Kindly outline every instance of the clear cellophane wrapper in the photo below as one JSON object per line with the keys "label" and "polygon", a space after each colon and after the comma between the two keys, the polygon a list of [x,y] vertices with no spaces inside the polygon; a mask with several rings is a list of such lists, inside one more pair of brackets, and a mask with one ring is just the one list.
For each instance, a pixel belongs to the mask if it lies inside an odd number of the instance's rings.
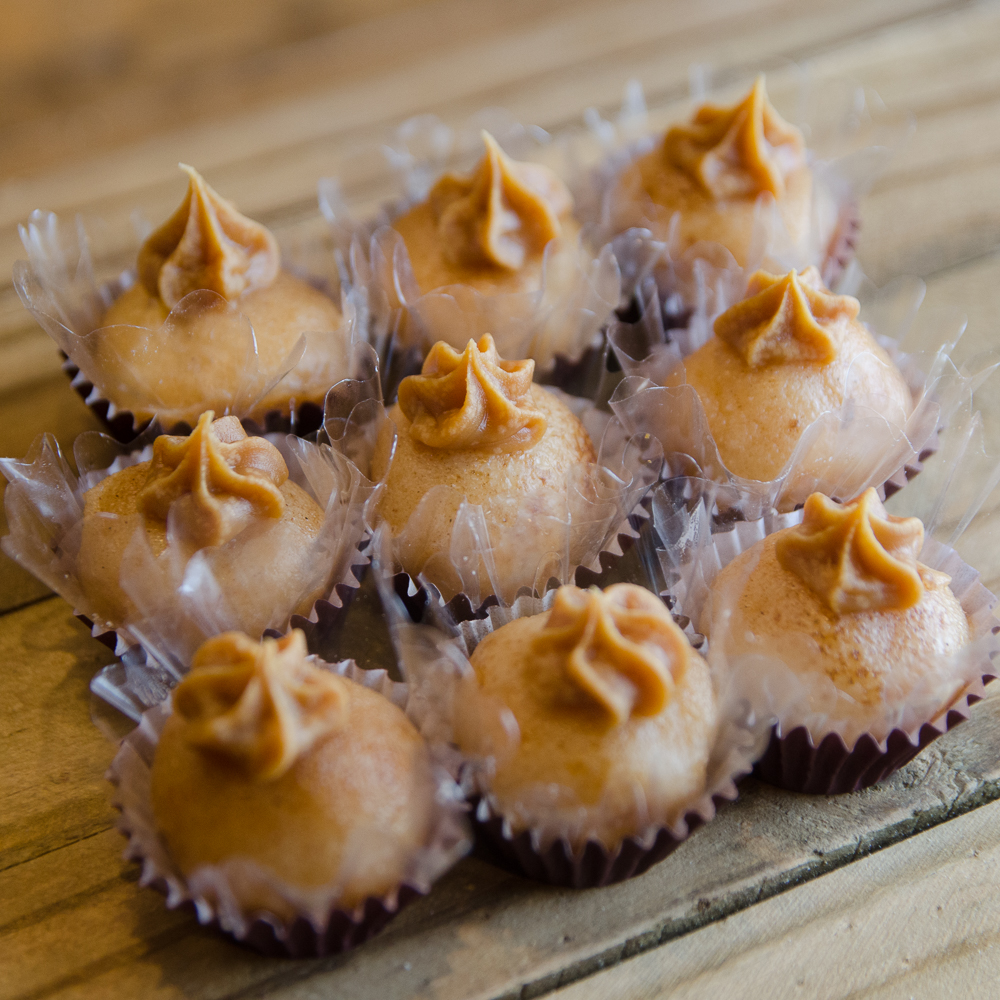
{"label": "clear cellophane wrapper", "polygon": [[[573,186],[578,216],[585,222],[585,231],[595,245],[612,244],[622,272],[623,301],[627,303],[645,279],[652,277],[658,285],[662,303],[682,311],[695,305],[690,273],[696,259],[710,260],[739,298],[748,276],[761,267],[777,272],[817,265],[827,285],[836,289],[854,255],[860,228],[858,203],[912,130],[911,116],[891,117],[875,93],[849,80],[814,82],[805,68],[796,67],[791,87],[780,87],[779,110],[804,133],[813,182],[809,222],[798,240],[790,237],[771,194],[758,196],[745,268],[721,245],[704,241],[686,249],[677,239],[676,221],[671,212],[648,199],[636,201],[633,193],[625,195],[617,188],[622,172],[662,141],[664,122],[656,133],[639,84],[632,80],[617,120],[605,121],[593,110],[586,115],[587,131],[577,140],[581,150],[572,157],[577,163],[578,180]],[[744,93],[753,80],[747,76],[741,87],[728,78],[723,88],[715,85],[705,67],[692,67],[692,104],[724,103]],[[588,170],[580,166],[593,156],[586,146],[602,149],[600,161]],[[729,303],[725,294],[718,303],[720,312]]]}
{"label": "clear cellophane wrapper", "polygon": [[[508,865],[537,880],[579,888],[605,885],[641,874],[676,848],[688,835],[713,817],[719,802],[736,799],[736,779],[749,772],[759,751],[760,734],[753,729],[744,705],[728,701],[719,704],[719,720],[704,787],[689,801],[673,804],[669,811],[653,807],[639,787],[635,788],[635,833],[616,843],[605,843],[598,833],[606,803],[582,805],[570,790],[549,785],[526,788],[516,810],[522,821],[515,830],[489,790],[494,757],[464,758],[455,746],[455,708],[460,684],[475,682],[469,658],[482,637],[514,619],[548,612],[557,591],[551,588],[541,598],[525,593],[508,603],[490,606],[483,617],[464,621],[453,616],[449,607],[431,601],[433,624],[414,624],[395,588],[384,539],[376,534],[374,567],[400,665],[411,688],[410,717],[432,745],[449,749],[457,761],[466,795],[473,801],[476,827]],[[507,707],[499,702],[484,709],[483,729],[493,734],[497,753],[506,753],[516,745],[519,733]],[[698,645],[701,640],[687,624],[688,638]]]}
{"label": "clear cellophane wrapper", "polygon": [[969,622],[970,642],[953,656],[914,654],[915,681],[904,671],[888,674],[880,703],[863,708],[825,674],[803,668],[816,655],[815,639],[789,633],[775,649],[747,656],[727,657],[725,639],[728,619],[744,578],[714,596],[710,587],[722,568],[768,535],[801,522],[802,510],[781,514],[771,512],[754,520],[727,523],[732,487],[696,480],[679,480],[659,486],[652,495],[653,523],[665,547],[656,553],[676,609],[708,636],[707,658],[717,680],[735,699],[748,701],[759,724],[772,727],[771,741],[756,770],[764,779],[792,790],[828,794],[866,787],[899,768],[936,737],[968,716],[969,706],[983,696],[983,685],[997,673],[991,661],[1000,648],[1000,623],[993,613],[998,600],[981,582],[980,573],[965,560],[983,552],[982,535],[996,532],[995,512],[1000,466],[983,451],[979,418],[966,418],[951,430],[919,490],[912,487],[888,501],[890,514],[920,517],[927,529],[920,562],[951,577],[950,588],[959,600]]}
{"label": "clear cellophane wrapper", "polygon": [[[84,493],[117,471],[150,459],[157,428],[151,427],[129,447],[97,432],[85,432],[74,441],[75,473],[50,434],[39,436],[24,460],[1,459],[0,470],[9,481],[3,498],[10,532],[2,541],[3,551],[71,604],[78,615],[119,655],[138,643],[161,670],[178,679],[196,648],[208,637],[232,629],[260,634],[267,628],[284,630],[292,613],[306,611],[314,622],[319,614],[336,615],[359,585],[357,575],[366,564],[366,514],[376,489],[340,451],[290,435],[267,436],[284,456],[291,480],[307,492],[325,513],[318,534],[301,553],[295,585],[279,593],[261,593],[253,574],[234,574],[231,567],[252,555],[254,565],[264,566],[284,550],[287,530],[280,519],[262,519],[222,545],[200,549],[189,557],[183,546],[171,541],[171,519],[167,523],[168,545],[158,557],[153,555],[139,514],[135,514],[135,530],[122,556],[119,581],[136,609],[128,621],[105,621],[96,612],[81,583],[78,560],[85,519],[116,519],[116,514],[84,514]],[[218,578],[221,572],[239,592],[224,593]]]}
{"label": "clear cellophane wrapper", "polygon": [[[179,301],[158,329],[139,326],[99,326],[106,310],[137,281],[135,265],[113,274],[100,272],[104,250],[92,240],[103,232],[99,222],[88,228],[80,217],[71,227],[51,213],[36,211],[19,231],[29,259],[15,263],[14,283],[22,302],[65,355],[64,368],[83,399],[118,440],[130,442],[154,419],[170,432],[186,433],[203,411],[213,408],[218,415],[233,414],[265,431],[308,434],[321,424],[323,395],[328,388],[349,373],[342,362],[352,343],[378,333],[368,310],[368,289],[343,282],[335,254],[323,238],[299,239],[282,246],[282,265],[339,303],[343,321],[335,330],[304,330],[286,357],[266,364],[260,356],[255,329],[236,304],[209,290],[195,290]],[[203,332],[205,313],[211,314],[212,355],[226,362],[226,370],[208,379],[202,368],[204,355],[190,350],[195,328]],[[165,396],[149,376],[160,370],[177,373]],[[278,409],[265,400],[279,385],[291,398]],[[151,227],[141,225],[136,248]]]}
{"label": "clear cellophane wrapper", "polygon": [[[550,579],[569,582],[580,567],[598,574],[604,569],[602,557],[617,557],[637,536],[636,519],[646,517],[641,502],[657,478],[662,461],[658,442],[645,435],[630,436],[612,414],[600,411],[593,402],[550,388],[584,425],[599,457],[595,463],[580,464],[570,471],[566,496],[552,489],[509,498],[494,498],[489,517],[499,524],[501,507],[505,519],[502,536],[492,537],[487,514],[481,505],[469,503],[455,487],[440,484],[429,491],[392,542],[393,559],[407,564],[406,553],[421,545],[442,504],[450,503],[457,507],[448,550],[432,554],[423,566],[423,574],[432,579],[445,602],[458,598],[475,610],[492,597],[511,598],[522,586],[541,590]],[[340,383],[327,397],[325,434],[366,477],[372,477],[372,457],[381,434],[398,434],[382,400],[377,356],[372,348],[361,344],[356,350],[367,358],[356,363],[367,375]],[[420,583],[405,575],[402,589],[410,598],[420,591]],[[377,488],[382,488],[391,466],[391,460]],[[371,506],[377,519],[377,500]]]}
{"label": "clear cellophane wrapper", "polygon": [[[541,129],[519,124],[497,109],[480,112],[461,128],[453,130],[434,116],[424,115],[406,121],[383,149],[399,179],[400,195],[366,220],[355,219],[335,179],[320,181],[320,206],[330,225],[335,245],[346,262],[353,281],[369,289],[371,314],[379,330],[390,334],[397,354],[413,353],[416,367],[435,341],[442,340],[461,350],[469,339],[491,333],[503,358],[534,358],[539,379],[565,386],[601,352],[603,328],[620,300],[619,270],[611,249],[601,244],[593,246],[581,237],[566,235],[550,242],[544,252],[540,289],[514,293],[485,294],[468,285],[456,284],[420,293],[402,237],[391,227],[394,220],[425,199],[434,182],[446,171],[469,172],[482,154],[481,129],[487,129],[513,159],[547,163],[561,157],[561,145]],[[388,342],[375,344],[385,363]]]}
{"label": "clear cellophane wrapper", "polygon": [[653,434],[664,446],[664,476],[682,475],[709,478],[733,487],[729,492],[742,516],[753,518],[768,509],[789,510],[802,503],[811,492],[819,491],[838,499],[853,497],[874,485],[884,497],[904,487],[938,446],[938,433],[997,366],[997,352],[985,352],[957,367],[951,357],[965,328],[965,317],[950,309],[920,309],[926,287],[918,278],[900,278],[878,290],[865,281],[856,290],[862,301],[861,317],[904,378],[914,402],[909,414],[854,387],[870,370],[883,367],[883,362],[868,352],[858,357],[846,374],[843,405],[818,416],[804,431],[781,472],[770,482],[747,480],[732,473],[722,460],[697,393],[686,381],[684,359],[713,336],[711,301],[719,294],[710,263],[698,260],[693,270],[700,288],[698,305],[682,328],[665,328],[655,289],[650,285],[637,323],[615,322],[608,338],[625,376],[609,405],[629,431]]}
{"label": "clear cellophane wrapper", "polygon": [[[387,842],[387,833],[378,829],[360,829],[347,846],[339,880],[333,884],[305,890],[291,886],[249,859],[235,857],[223,864],[202,867],[186,877],[178,870],[158,832],[151,800],[151,769],[159,737],[171,709],[168,700],[142,714],[139,724],[123,741],[106,777],[116,786],[113,803],[120,811],[117,827],[129,839],[125,857],[142,863],[140,885],[156,887],[165,893],[168,908],[190,905],[201,924],[215,925],[242,942],[266,954],[311,957],[342,952],[360,944],[381,930],[405,904],[429,891],[432,883],[464,854],[469,846],[465,803],[460,789],[441,762],[433,759],[434,797],[427,841],[418,852]],[[399,885],[383,897],[370,897],[349,910],[337,905],[352,870],[374,843],[380,852],[407,851],[399,868],[405,873]],[[407,712],[409,698],[407,685],[391,681],[384,670],[362,670],[351,660],[330,664],[313,657],[313,662],[374,690]],[[273,900],[270,909],[246,909],[240,902],[248,897]],[[125,690],[123,700],[134,696],[135,691]]]}

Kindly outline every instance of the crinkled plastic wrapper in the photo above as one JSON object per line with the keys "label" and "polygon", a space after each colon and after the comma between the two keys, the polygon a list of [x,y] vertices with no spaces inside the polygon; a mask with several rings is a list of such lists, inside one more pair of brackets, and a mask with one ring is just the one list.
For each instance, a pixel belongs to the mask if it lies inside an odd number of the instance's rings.
{"label": "crinkled plastic wrapper", "polygon": [[[809,223],[798,240],[788,233],[773,196],[765,192],[758,197],[747,259],[742,269],[730,252],[719,244],[704,241],[686,249],[678,239],[677,217],[647,197],[642,201],[617,189],[622,172],[661,142],[662,130],[649,135],[650,124],[641,87],[633,80],[616,123],[604,121],[593,111],[586,117],[591,135],[605,150],[603,160],[574,185],[578,213],[594,245],[612,243],[622,272],[623,299],[627,303],[646,278],[653,278],[659,289],[662,303],[679,311],[695,306],[697,286],[691,279],[692,265],[699,259],[710,260],[724,283],[719,291],[740,294],[748,276],[761,267],[777,272],[817,265],[828,287],[836,287],[853,258],[860,227],[858,201],[888,164],[893,152],[912,131],[912,119],[891,121],[877,94],[845,79],[812,86],[806,71],[799,71],[790,122],[799,126],[806,138],[813,181]],[[726,102],[711,91],[704,71],[693,74],[693,103]],[[717,304],[719,312],[733,301],[724,293]]]}
{"label": "crinkled plastic wrapper", "polygon": [[[502,357],[535,359],[541,379],[565,385],[602,345],[602,330],[621,297],[618,266],[609,247],[592,251],[586,239],[564,236],[550,242],[544,252],[540,289],[516,293],[484,294],[470,286],[455,284],[420,293],[402,236],[392,228],[394,220],[425,199],[432,185],[445,170],[470,170],[481,155],[480,129],[486,128],[514,159],[544,162],[551,139],[543,130],[517,124],[501,111],[484,111],[456,132],[431,115],[420,116],[403,123],[384,152],[400,177],[401,196],[365,222],[354,219],[334,179],[320,181],[320,205],[331,226],[335,244],[348,262],[353,280],[371,290],[371,314],[380,331],[395,331],[400,346],[422,357],[438,339],[463,349],[469,338],[491,333]],[[386,361],[386,344],[376,346]]]}
{"label": "crinkled plastic wrapper", "polygon": [[[98,277],[90,236],[79,218],[73,228],[62,225],[54,214],[36,211],[20,232],[29,260],[15,263],[14,284],[23,303],[66,356],[64,367],[78,392],[115,437],[124,442],[132,441],[153,418],[170,431],[183,434],[206,409],[252,421],[260,429],[308,434],[321,424],[324,391],[350,372],[345,368],[350,346],[372,330],[366,288],[342,286],[333,254],[318,240],[284,248],[283,264],[333,299],[339,298],[343,321],[335,330],[305,330],[286,356],[263,359],[253,326],[236,304],[209,290],[192,291],[178,302],[159,328],[123,325],[100,327],[105,311],[137,281],[134,266],[105,281]],[[208,315],[211,344],[203,350],[192,350],[195,336],[202,344]]]}
{"label": "crinkled plastic wrapper", "polygon": [[[431,580],[446,602],[461,594],[474,610],[492,596],[511,599],[523,586],[541,592],[548,580],[569,581],[579,566],[597,573],[602,572],[602,553],[620,557],[622,540],[633,540],[638,532],[628,518],[644,516],[640,503],[660,472],[660,444],[646,435],[628,435],[613,415],[600,411],[592,402],[551,389],[582,422],[598,451],[597,463],[578,465],[570,472],[568,494],[546,489],[510,498],[495,497],[488,512],[451,486],[441,485],[429,490],[392,543],[393,563],[413,565],[414,554],[425,549],[430,525],[440,522],[442,508],[455,509],[449,550],[430,554],[424,563],[421,576]],[[381,399],[378,359],[372,349],[362,344],[357,351],[367,356],[365,377],[340,383],[327,397],[325,434],[369,478],[377,442],[390,436],[389,455],[394,455],[397,430]],[[411,596],[417,593],[418,582],[408,578],[404,590]],[[391,461],[378,487],[382,488],[391,467]]]}
{"label": "crinkled plastic wrapper", "polygon": [[[704,787],[688,801],[676,803],[663,815],[651,806],[641,788],[635,786],[635,833],[616,843],[606,843],[594,831],[601,826],[604,809],[619,809],[609,798],[594,805],[582,805],[571,790],[551,785],[527,788],[516,809],[521,820],[515,829],[489,791],[494,758],[516,747],[519,732],[508,707],[498,702],[485,708],[477,726],[489,735],[497,753],[480,759],[462,758],[454,744],[455,712],[460,686],[475,679],[469,657],[485,635],[517,618],[548,612],[557,591],[551,589],[541,598],[524,595],[507,604],[490,607],[486,618],[457,622],[446,609],[436,608],[436,626],[413,624],[376,555],[376,572],[398,657],[412,690],[408,713],[432,745],[450,747],[461,761],[462,786],[475,805],[474,817],[478,828],[510,866],[536,880],[579,888],[611,884],[640,874],[674,850],[689,834],[714,817],[719,802],[737,798],[736,779],[750,771],[754,759],[759,756],[760,734],[752,729],[746,706],[728,700],[719,704],[719,720]],[[689,639],[700,640],[688,627]]]}
{"label": "crinkled plastic wrapper", "polygon": [[966,422],[939,456],[944,488],[931,499],[909,503],[910,492],[900,493],[889,506],[892,514],[922,516],[927,529],[920,562],[951,576],[950,587],[967,615],[971,641],[953,656],[919,654],[887,678],[879,704],[864,707],[825,674],[803,668],[815,658],[815,639],[791,632],[759,654],[730,657],[726,653],[727,624],[745,576],[723,594],[711,595],[710,588],[718,572],[739,555],[770,534],[801,522],[802,511],[766,516],[719,530],[717,496],[729,488],[694,480],[657,487],[652,499],[654,526],[667,547],[657,553],[677,609],[709,636],[707,659],[732,698],[748,700],[760,724],[774,727],[770,744],[757,770],[764,779],[792,790],[831,794],[868,786],[893,772],[933,739],[968,716],[969,705],[983,697],[983,685],[997,673],[991,661],[1000,648],[996,633],[1000,624],[993,611],[998,599],[981,584],[980,575],[956,551],[966,527],[973,523],[981,533],[990,519],[990,509],[975,518],[997,483],[999,467],[983,477],[970,477],[969,426]]}
{"label": "crinkled plastic wrapper", "polygon": [[637,324],[616,323],[608,338],[626,376],[609,403],[627,430],[654,435],[664,449],[664,476],[681,475],[710,478],[733,488],[719,496],[737,504],[740,516],[755,518],[768,509],[790,510],[816,490],[843,501],[874,485],[884,497],[902,488],[936,449],[940,430],[998,365],[996,351],[976,356],[958,370],[950,357],[965,328],[965,318],[951,311],[918,310],[926,289],[919,279],[901,278],[876,291],[866,286],[862,291],[862,316],[907,383],[915,404],[909,416],[882,399],[866,395],[861,388],[874,370],[885,366],[872,354],[861,354],[847,372],[842,406],[819,416],[804,429],[796,447],[778,476],[767,482],[742,479],[727,468],[711,433],[702,403],[693,387],[686,383],[684,360],[713,335],[708,311],[699,308],[684,329],[665,330],[654,292]]}
{"label": "crinkled plastic wrapper", "polygon": [[[82,583],[79,557],[85,520],[97,519],[92,537],[98,537],[118,514],[84,515],[84,493],[117,471],[150,459],[156,428],[149,428],[130,448],[98,432],[85,432],[74,441],[75,474],[51,434],[38,437],[24,460],[1,459],[0,469],[9,481],[4,500],[10,532],[2,541],[3,551],[61,596],[91,623],[95,637],[113,634],[115,651],[120,654],[138,642],[166,670],[179,678],[195,649],[208,637],[233,628],[258,637],[266,628],[285,629],[293,612],[315,619],[326,603],[340,609],[358,586],[356,572],[368,562],[361,550],[366,536],[366,512],[375,489],[339,451],[289,435],[268,436],[286,460],[290,480],[306,491],[324,512],[322,527],[275,592],[262,590],[256,574],[239,571],[241,565],[267,566],[283,552],[289,527],[282,520],[262,519],[222,545],[200,549],[187,559],[181,546],[171,541],[158,557],[152,551],[139,514],[134,515],[135,530],[122,555],[119,580],[133,608],[126,620],[105,621],[96,613]],[[168,513],[168,539],[172,537]]]}
{"label": "crinkled plastic wrapper", "polygon": [[[213,925],[264,954],[301,958],[328,955],[348,950],[378,933],[407,903],[429,891],[432,883],[461,857],[469,848],[463,795],[444,767],[434,762],[435,793],[429,835],[421,850],[403,859],[401,884],[384,897],[369,897],[351,910],[338,907],[338,900],[356,859],[376,845],[380,851],[404,850],[403,846],[388,844],[385,831],[370,829],[351,840],[339,882],[306,891],[289,885],[249,859],[235,857],[224,864],[199,868],[187,879],[179,872],[158,832],[151,802],[151,769],[159,737],[169,713],[169,701],[144,713],[137,728],[124,740],[106,776],[116,787],[113,803],[121,812],[117,826],[128,839],[126,858],[142,862],[140,884],[164,891],[169,909],[190,904],[201,924]],[[316,663],[382,694],[405,711],[408,707],[408,686],[391,681],[383,670],[361,670],[351,660],[329,665],[314,658]],[[272,900],[271,908],[247,910],[239,900],[248,896]]]}

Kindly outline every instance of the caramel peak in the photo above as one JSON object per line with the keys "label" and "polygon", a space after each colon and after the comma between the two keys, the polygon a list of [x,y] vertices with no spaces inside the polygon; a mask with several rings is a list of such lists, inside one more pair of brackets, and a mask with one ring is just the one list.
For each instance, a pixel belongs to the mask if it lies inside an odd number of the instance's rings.
{"label": "caramel peak", "polygon": [[714,198],[754,197],[765,190],[778,198],[784,193],[786,175],[804,163],[804,142],[801,132],[782,118],[768,100],[764,78],[761,74],[746,96],[734,105],[727,107],[705,104],[696,111],[690,122],[669,128],[664,140],[664,152],[668,161],[692,177]]}
{"label": "caramel peak", "polygon": [[561,235],[560,217],[572,209],[572,199],[566,186],[552,171],[541,165],[513,161],[506,156],[493,137],[484,130],[482,134],[486,154],[469,176],[445,174],[429,192],[429,202],[436,220],[445,258],[454,264],[474,267],[495,266],[514,271],[520,269],[528,257],[540,255],[548,242]]}
{"label": "caramel peak", "polygon": [[776,555],[781,566],[801,579],[835,615],[863,611],[905,610],[919,603],[925,589],[937,589],[948,584],[950,578],[919,563],[917,557],[923,545],[924,529],[919,517],[899,518],[887,513],[874,488],[870,488],[860,496],[846,504],[839,504],[817,492],[807,499],[801,524],[782,533],[776,542]]}
{"label": "caramel peak", "polygon": [[190,672],[173,692],[173,709],[186,722],[186,737],[192,745],[230,760],[250,780],[267,781],[279,778],[321,737],[345,724],[350,695],[345,680],[308,662],[304,634],[298,629],[279,639],[266,638],[259,644],[240,632],[226,632],[205,642],[194,655]]}
{"label": "caramel peak", "polygon": [[275,239],[266,228],[240,214],[232,203],[220,197],[191,165],[179,164],[189,177],[189,186],[184,199],[173,215],[150,235],[140,249],[137,262],[139,279],[151,295],[156,295],[171,309],[189,292],[204,289],[211,290],[230,300],[249,290],[269,285],[277,275],[280,267],[280,255]]}
{"label": "caramel peak", "polygon": [[812,266],[800,272],[793,270],[782,276],[759,270],[750,278],[745,298],[728,309],[715,320],[714,333],[740,354],[751,370],[775,363],[805,362],[825,365],[835,360],[837,345],[829,330],[829,325],[842,318],[855,319],[860,309],[857,298],[832,294],[823,284],[817,269]]}
{"label": "caramel peak", "polygon": [[495,447],[502,451],[517,451],[533,447],[544,435],[547,423],[544,414],[532,406],[531,393],[534,360],[505,361],[499,357],[492,336],[486,334],[477,342],[471,339],[461,354],[441,340],[431,348],[419,375],[408,376],[400,384],[398,398],[400,408],[410,422],[410,434],[416,440],[430,447],[451,450]]}
{"label": "caramel peak", "polygon": [[569,585],[559,588],[544,629],[534,639],[533,648],[538,654],[556,651],[565,655],[566,677],[604,709],[617,725],[634,716],[653,716],[663,710],[671,698],[674,686],[686,670],[692,648],[659,597],[636,585],[621,582],[602,591],[595,587],[585,590]]}
{"label": "caramel peak", "polygon": [[214,420],[214,411],[206,411],[199,419],[195,428],[188,437],[161,435],[155,439],[149,476],[138,498],[139,511],[148,518],[165,521],[173,504],[180,501],[176,516],[187,537],[199,547],[219,545],[243,530],[254,516],[280,518],[284,511],[284,499],[279,487],[288,479],[287,467],[278,449],[263,437],[248,437],[236,417],[229,416]]}

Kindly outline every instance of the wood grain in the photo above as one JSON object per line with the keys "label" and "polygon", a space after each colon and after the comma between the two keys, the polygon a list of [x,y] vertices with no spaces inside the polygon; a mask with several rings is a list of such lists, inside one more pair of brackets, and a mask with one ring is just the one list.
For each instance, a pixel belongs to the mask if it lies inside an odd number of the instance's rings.
{"label": "wood grain", "polygon": [[995,803],[849,866],[825,878],[719,922],[552,995],[559,1000],[603,1000],[607,997],[684,1000],[712,1000],[725,996],[779,1000],[805,996],[836,1000],[863,996],[872,1000],[907,997],[995,998],[1000,972],[1000,907],[995,890],[1000,878],[1000,803]]}
{"label": "wood grain", "polygon": [[[71,12],[53,0],[7,0],[0,51],[0,192],[0,453],[21,456],[39,431],[52,430],[63,445],[96,423],[60,373],[56,350],[23,310],[7,278],[20,249],[15,226],[36,206],[105,219],[99,258],[108,270],[126,265],[134,246],[130,213],[162,218],[183,189],[174,163],[194,160],[220,190],[285,236],[316,228],[315,182],[337,173],[357,206],[371,206],[393,189],[377,146],[386,130],[413,113],[431,111],[454,123],[486,104],[503,104],[519,117],[555,129],[574,124],[588,104],[612,114],[630,76],[642,80],[657,127],[683,112],[692,61],[726,66],[730,78],[763,65],[777,101],[788,100],[799,72],[788,61],[806,65],[815,88],[848,75],[881,92],[896,123],[913,111],[918,129],[865,199],[861,263],[879,284],[906,270],[928,279],[927,307],[958,305],[971,317],[962,357],[996,346],[1000,193],[994,180],[1000,151],[1000,5],[942,0],[816,0],[712,0],[708,2],[520,0],[398,0],[200,5],[104,0]],[[663,996],[989,996],[999,968],[994,897],[1000,884],[1000,845],[994,832],[1000,800],[1000,690],[883,787],[833,800],[794,796],[746,781],[740,800],[644,877],[607,889],[575,893],[534,885],[475,857],[466,859],[376,939],[348,956],[315,962],[265,960],[165,906],[159,893],[138,886],[138,866],[123,861],[103,773],[115,748],[91,722],[90,676],[112,657],[74,619],[69,608],[5,559],[0,563],[0,998],[235,997],[484,998]],[[967,536],[975,561],[1000,582],[1000,538],[983,518]],[[1000,448],[1000,394],[982,398],[987,441]]]}
{"label": "wood grain", "polygon": [[0,714],[6,764],[0,783],[0,966],[16,956],[0,985],[0,998],[87,996],[223,997],[252,987],[270,996],[433,997],[437,998],[535,996],[695,929],[1000,796],[1000,693],[976,707],[971,721],[942,738],[897,776],[878,789],[830,800],[791,795],[747,781],[742,798],[647,875],[619,886],[579,893],[535,885],[477,859],[464,860],[427,898],[406,909],[384,935],[344,958],[308,963],[268,962],[198,926],[191,914],[167,912],[159,893],[137,887],[138,866],[123,862],[103,774],[114,748],[90,722],[88,679],[111,656],[78,625],[63,602],[54,598],[0,617],[0,660],[8,665]]}

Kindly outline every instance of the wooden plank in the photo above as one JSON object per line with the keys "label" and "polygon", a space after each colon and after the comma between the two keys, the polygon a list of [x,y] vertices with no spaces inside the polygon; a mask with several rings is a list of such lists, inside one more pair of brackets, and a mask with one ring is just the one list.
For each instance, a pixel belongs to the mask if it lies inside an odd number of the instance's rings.
{"label": "wooden plank", "polygon": [[607,997],[684,1000],[713,1000],[725,996],[766,997],[770,1000],[809,996],[840,1000],[862,996],[874,1000],[909,997],[995,998],[1000,971],[1000,803],[995,803],[808,884],[551,995],[559,1000],[603,1000]]}
{"label": "wooden plank", "polygon": [[90,722],[90,679],[99,668],[114,659],[110,650],[90,638],[85,628],[73,618],[66,603],[53,597],[0,618],[0,662],[3,666],[3,697],[0,701],[0,728],[4,745],[4,767],[0,776],[0,871],[108,828],[112,822],[103,775],[115,749]]}
{"label": "wooden plank", "polygon": [[268,962],[197,926],[192,916],[167,912],[158,893],[136,886],[137,866],[120,861],[121,842],[108,829],[113,819],[101,777],[113,749],[88,721],[86,682],[110,655],[75,623],[64,603],[55,598],[0,618],[0,660],[6,664],[5,703],[0,708],[7,765],[0,783],[0,867],[0,956],[16,957],[0,988],[0,997],[230,996],[248,989],[267,996],[433,997],[437,998],[533,996],[690,931],[1000,795],[1000,693],[975,708],[972,721],[948,734],[883,787],[830,800],[790,795],[747,781],[742,798],[644,877],[607,889],[576,893],[533,884],[476,859],[467,859],[375,941],[342,958],[310,963]]}
{"label": "wooden plank", "polygon": [[[887,60],[875,41],[838,48],[812,57],[812,68],[819,80],[848,72],[887,86],[900,107],[913,106],[921,122],[916,137],[899,156],[899,163],[862,204],[865,226],[859,259],[880,283],[899,272],[927,273],[982,254],[1000,241],[1000,206],[992,182],[993,157],[1000,154],[989,123],[1000,108],[1000,65],[989,42],[1000,29],[1000,13],[990,8],[973,8],[898,26],[890,74],[881,64]],[[363,128],[332,133],[313,144],[297,145],[292,156],[252,151],[259,132],[275,132],[262,121],[235,123],[244,157],[209,175],[246,208],[270,222],[269,214],[289,211],[289,192],[295,192],[291,224],[304,213],[315,218],[312,202],[316,176],[344,167],[348,184],[363,184],[367,197],[384,196],[390,189],[384,167],[371,147],[371,121]],[[116,178],[124,186],[89,205],[90,210],[111,213],[111,247],[132,243],[129,212],[138,199],[148,217],[164,215],[178,198],[179,185],[169,156],[156,165],[141,151],[113,169],[106,163],[96,165],[101,182]],[[569,111],[565,105],[569,92],[581,103],[580,86],[604,87],[589,94],[605,105],[617,100],[624,59],[632,47],[608,60],[616,69],[600,75],[587,62],[593,51],[580,46],[569,84],[564,66],[559,72],[567,93],[528,100],[527,92],[540,83],[532,78],[504,88],[511,108],[548,123]],[[0,294],[0,347],[14,362],[0,373],[0,391],[51,373],[57,361],[9,288]],[[628,66],[646,76],[656,100],[672,99],[658,106],[654,120],[678,113],[682,74],[667,52]],[[0,261],[23,255],[13,227],[15,216],[0,231]],[[310,112],[297,109],[304,121],[344,119],[334,114],[323,116],[318,105]],[[141,193],[130,189],[122,169],[146,186]],[[218,130],[212,130],[212,149],[233,148],[219,140]],[[776,90],[787,84],[788,71],[774,75]],[[938,43],[937,58],[924,65],[930,44]],[[454,117],[456,101],[470,102],[471,96],[451,97],[448,102]],[[926,208],[919,213],[907,212],[904,206],[918,201]],[[287,204],[280,212],[275,205],[275,191]],[[73,185],[50,177],[65,192]],[[357,149],[367,141],[370,150],[363,155]],[[148,186],[150,177],[163,177],[154,187]],[[21,202],[22,219],[31,202]],[[900,77],[908,86],[890,85]],[[476,92],[476,102],[490,96]]]}
{"label": "wooden plank", "polygon": [[[616,106],[626,79],[649,66],[647,83],[656,94],[668,89],[674,99],[685,97],[689,62],[709,58],[741,66],[779,63],[931,10],[946,10],[956,5],[938,0],[892,0],[876,7],[854,0],[847,9],[842,2],[824,0],[805,9],[786,0],[721,0],[699,5],[664,5],[653,0],[633,0],[611,7],[593,3],[551,13],[540,22],[481,38],[475,30],[443,53],[433,51],[404,66],[389,58],[381,75],[359,81],[352,79],[311,96],[150,140],[129,150],[75,160],[72,167],[0,187],[0,224],[9,240],[13,225],[35,207],[107,214],[108,201],[128,204],[158,217],[173,204],[174,164],[185,157],[205,168],[206,175],[247,211],[258,214],[278,197],[297,204],[312,198],[316,177],[335,168],[336,138],[385,125],[431,108],[455,118],[498,102],[544,126],[577,119],[586,105]],[[256,160],[252,176],[229,176],[225,166]],[[480,8],[469,5],[465,27],[476,24]],[[570,72],[573,89],[550,86]],[[384,27],[371,28],[380,41],[386,36]],[[395,42],[412,49],[410,37]]]}
{"label": "wooden plank", "polygon": [[[53,433],[66,454],[72,455],[72,443],[76,436],[86,430],[100,429],[98,421],[75,391],[70,388],[68,379],[58,368],[58,353],[50,341],[45,347],[54,358],[56,371],[53,377],[43,382],[20,387],[15,391],[0,394],[0,453],[5,457],[23,457],[37,435],[47,432]],[[0,552],[0,613],[33,601],[49,593],[47,588],[5,555]],[[0,534],[7,534],[6,516],[0,506]],[[2,352],[3,370],[14,361],[7,352]],[[7,482],[0,475],[0,498]]]}

